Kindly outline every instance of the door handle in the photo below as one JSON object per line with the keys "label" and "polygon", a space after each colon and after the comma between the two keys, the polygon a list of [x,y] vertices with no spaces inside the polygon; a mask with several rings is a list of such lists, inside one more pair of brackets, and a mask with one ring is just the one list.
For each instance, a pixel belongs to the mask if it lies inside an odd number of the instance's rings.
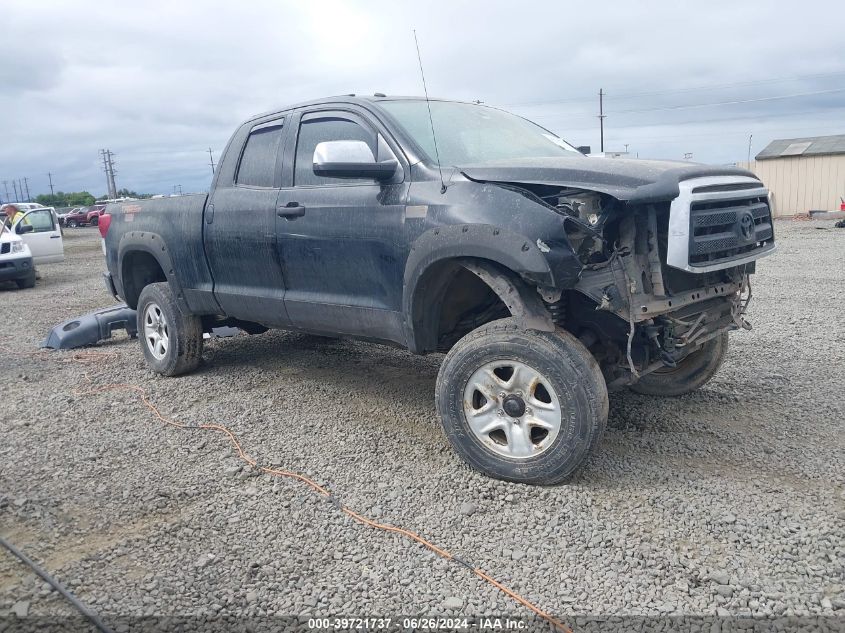
{"label": "door handle", "polygon": [[305,212],[305,207],[296,202],[290,202],[283,206],[277,206],[277,215],[288,219],[300,217],[304,216]]}
{"label": "door handle", "polygon": [[59,235],[54,235],[49,238],[51,239],[60,239],[61,236]]}

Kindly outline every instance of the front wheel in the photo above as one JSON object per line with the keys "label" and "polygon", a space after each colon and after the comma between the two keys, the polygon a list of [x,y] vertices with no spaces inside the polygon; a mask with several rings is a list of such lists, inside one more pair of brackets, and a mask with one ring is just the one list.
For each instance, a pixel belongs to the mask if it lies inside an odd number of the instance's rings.
{"label": "front wheel", "polygon": [[36,284],[36,274],[35,270],[32,270],[31,273],[24,277],[15,281],[19,289],[25,289],[34,288]]}
{"label": "front wheel", "polygon": [[71,220],[67,222],[67,226],[70,228],[75,228],[79,225],[78,224],[76,220]]}
{"label": "front wheel", "polygon": [[655,396],[680,396],[691,392],[701,387],[714,377],[721,366],[728,350],[728,333],[724,332],[703,344],[701,348],[691,353],[680,361],[675,368],[664,367],[644,376],[630,386],[631,390],[641,394]]}
{"label": "front wheel", "polygon": [[576,474],[600,440],[606,426],[608,403],[606,384],[596,361],[580,341],[565,331],[543,332],[523,329],[511,318],[487,324],[465,336],[450,351],[439,371],[436,390],[436,404],[446,434],[458,454],[471,466],[492,477],[521,483],[547,485],[562,483]]}
{"label": "front wheel", "polygon": [[201,359],[203,336],[201,319],[195,316],[184,314],[178,306],[168,283],[160,282],[145,286],[140,295],[137,308],[137,326],[140,344],[148,366],[158,373],[168,376],[173,376],[189,372],[197,367]]}

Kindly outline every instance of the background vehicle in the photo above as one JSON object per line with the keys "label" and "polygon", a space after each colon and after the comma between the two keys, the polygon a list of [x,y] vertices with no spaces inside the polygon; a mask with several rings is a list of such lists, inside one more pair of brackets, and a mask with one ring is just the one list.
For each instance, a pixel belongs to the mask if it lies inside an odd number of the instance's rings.
{"label": "background vehicle", "polygon": [[80,226],[84,226],[88,224],[89,207],[82,207],[72,211],[65,216],[64,220],[64,224],[66,227],[73,228]]}
{"label": "background vehicle", "polygon": [[89,208],[86,218],[86,223],[97,227],[99,220],[100,216],[104,213],[107,205],[105,204],[95,204]]}
{"label": "background vehicle", "polygon": [[547,130],[490,106],[434,100],[429,104],[419,98],[345,97],[306,103],[249,120],[237,129],[221,159],[209,194],[111,205],[99,222],[106,250],[108,288],[138,310],[141,347],[149,367],[166,376],[189,372],[200,362],[203,331],[224,323],[256,334],[270,327],[381,341],[419,353],[448,352],[437,378],[436,405],[447,436],[464,461],[491,476],[528,483],[556,484],[575,474],[602,437],[608,412],[607,390],[628,385],[644,393],[676,395],[701,387],[716,373],[726,353],[728,330],[745,327],[748,281],[757,259],[775,250],[767,189],[749,171],[687,163],[588,158]]}
{"label": "background vehicle", "polygon": [[12,232],[21,236],[23,241],[28,247],[35,264],[56,263],[64,260],[63,240],[57,215],[54,209],[49,207],[39,207],[24,213],[23,217],[11,228]]}
{"label": "background vehicle", "polygon": [[0,228],[0,282],[15,281],[19,288],[30,288],[35,286],[36,280],[35,268],[30,250],[21,237],[3,224]]}

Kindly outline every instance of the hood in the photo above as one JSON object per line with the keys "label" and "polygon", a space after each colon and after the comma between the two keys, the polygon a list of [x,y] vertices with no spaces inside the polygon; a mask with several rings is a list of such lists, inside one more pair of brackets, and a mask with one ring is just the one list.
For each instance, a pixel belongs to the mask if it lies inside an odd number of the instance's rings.
{"label": "hood", "polygon": [[2,231],[0,231],[0,242],[6,243],[7,242],[16,242],[23,241],[21,237],[15,233],[11,231],[6,227],[2,227]]}
{"label": "hood", "polygon": [[711,166],[690,162],[572,156],[564,157],[530,158],[463,166],[458,168],[463,175],[471,180],[486,182],[537,184],[577,188],[609,194],[617,199],[639,204],[671,200],[679,195],[679,181],[708,176],[739,176],[757,178],[752,172],[734,167]]}

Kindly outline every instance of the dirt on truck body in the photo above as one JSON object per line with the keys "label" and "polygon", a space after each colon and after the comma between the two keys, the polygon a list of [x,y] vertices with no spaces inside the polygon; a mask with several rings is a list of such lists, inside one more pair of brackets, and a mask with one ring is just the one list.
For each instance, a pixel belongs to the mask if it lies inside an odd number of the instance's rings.
{"label": "dirt on truck body", "polygon": [[701,387],[717,372],[727,349],[729,331],[750,327],[745,318],[756,260],[775,249],[767,188],[747,170],[685,163],[586,157],[544,128],[500,110],[476,104],[414,98],[340,97],[300,104],[248,120],[236,130],[223,155],[208,195],[110,205],[100,223],[106,241],[108,289],[138,310],[141,347],[149,366],[165,376],[191,371],[201,359],[203,332],[224,323],[255,333],[277,328],[385,342],[419,353],[447,352],[436,387],[436,405],[447,436],[463,460],[491,476],[529,483],[559,483],[574,475],[600,440],[607,418],[607,390],[626,387],[653,395],[678,395]]}

